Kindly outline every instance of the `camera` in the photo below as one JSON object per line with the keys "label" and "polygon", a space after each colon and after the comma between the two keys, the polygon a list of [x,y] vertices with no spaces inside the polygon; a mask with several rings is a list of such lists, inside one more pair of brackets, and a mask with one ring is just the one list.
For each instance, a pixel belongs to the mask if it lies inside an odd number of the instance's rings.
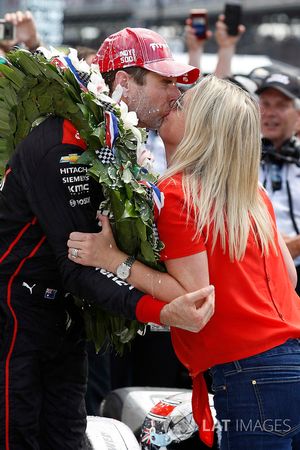
{"label": "camera", "polygon": [[261,158],[263,163],[268,163],[270,166],[270,177],[273,191],[280,190],[282,185],[281,169],[284,163],[294,164],[300,168],[300,140],[294,136],[289,139],[285,141],[279,150],[276,150],[273,144],[270,140],[266,138],[262,138],[262,156]]}
{"label": "camera", "polygon": [[273,144],[270,140],[266,138],[262,138],[262,160],[268,162],[291,163],[295,164],[300,168],[300,140],[296,136],[292,136],[292,137],[284,142],[279,150],[276,150]]}
{"label": "camera", "polygon": [[5,19],[0,19],[0,42],[4,40],[14,40],[15,38],[15,29],[14,25],[10,22],[5,21]]}
{"label": "camera", "polygon": [[208,20],[207,11],[206,9],[192,9],[190,12],[191,25],[195,30],[197,38],[200,40],[206,39],[207,35]]}

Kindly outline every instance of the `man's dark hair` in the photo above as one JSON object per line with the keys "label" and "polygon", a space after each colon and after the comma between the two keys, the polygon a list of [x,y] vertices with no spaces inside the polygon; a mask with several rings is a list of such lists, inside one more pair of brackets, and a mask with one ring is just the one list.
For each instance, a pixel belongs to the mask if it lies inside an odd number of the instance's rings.
{"label": "man's dark hair", "polygon": [[130,67],[122,69],[118,69],[103,73],[102,72],[102,76],[105,82],[108,86],[111,93],[112,89],[113,83],[115,79],[116,73],[121,70],[124,71],[130,75],[138,85],[144,85],[145,79],[146,73],[147,75],[148,70],[141,67],[140,67],[134,66],[136,67]]}

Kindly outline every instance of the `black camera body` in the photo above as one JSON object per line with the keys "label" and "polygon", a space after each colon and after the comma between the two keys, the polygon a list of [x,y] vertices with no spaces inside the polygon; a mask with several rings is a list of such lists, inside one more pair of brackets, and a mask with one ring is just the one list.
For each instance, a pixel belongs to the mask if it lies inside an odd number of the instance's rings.
{"label": "black camera body", "polygon": [[270,177],[273,191],[280,190],[282,186],[282,179],[281,172],[283,164],[289,163],[290,164],[294,164],[298,167],[300,167],[300,140],[296,136],[292,136],[291,138],[285,141],[279,150],[275,149],[274,145],[270,140],[266,138],[262,138],[262,163],[269,164]]}
{"label": "black camera body", "polygon": [[273,163],[290,163],[295,164],[300,168],[300,140],[296,136],[292,136],[292,137],[284,142],[279,150],[276,150],[273,144],[270,140],[266,138],[262,138],[262,161]]}
{"label": "black camera body", "polygon": [[242,8],[239,2],[233,2],[232,0],[232,3],[226,3],[225,6],[224,15],[225,17],[224,22],[227,26],[227,30],[229,35],[232,36],[237,36],[238,34],[239,26],[242,22],[241,15],[242,17]]}
{"label": "black camera body", "polygon": [[15,29],[14,25],[10,22],[9,22],[4,19],[0,19],[0,41],[7,40],[14,40],[15,38]]}

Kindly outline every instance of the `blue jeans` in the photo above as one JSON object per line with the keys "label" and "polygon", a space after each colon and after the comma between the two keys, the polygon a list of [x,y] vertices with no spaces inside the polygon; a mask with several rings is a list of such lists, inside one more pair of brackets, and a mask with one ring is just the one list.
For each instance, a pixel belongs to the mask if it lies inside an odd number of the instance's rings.
{"label": "blue jeans", "polygon": [[215,366],[211,369],[212,381],[212,389],[214,393],[214,402],[218,420],[217,431],[221,450],[300,450],[300,339],[289,339],[287,342],[257,355],[240,360]]}

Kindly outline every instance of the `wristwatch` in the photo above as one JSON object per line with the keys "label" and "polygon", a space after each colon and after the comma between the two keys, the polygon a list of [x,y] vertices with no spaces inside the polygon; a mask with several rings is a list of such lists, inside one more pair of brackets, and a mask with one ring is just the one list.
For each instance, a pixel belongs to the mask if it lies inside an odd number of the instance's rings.
{"label": "wristwatch", "polygon": [[133,256],[129,256],[126,260],[126,261],[122,263],[117,267],[116,272],[117,277],[121,279],[122,280],[126,281],[129,276],[130,276],[131,268],[135,260],[135,257]]}

